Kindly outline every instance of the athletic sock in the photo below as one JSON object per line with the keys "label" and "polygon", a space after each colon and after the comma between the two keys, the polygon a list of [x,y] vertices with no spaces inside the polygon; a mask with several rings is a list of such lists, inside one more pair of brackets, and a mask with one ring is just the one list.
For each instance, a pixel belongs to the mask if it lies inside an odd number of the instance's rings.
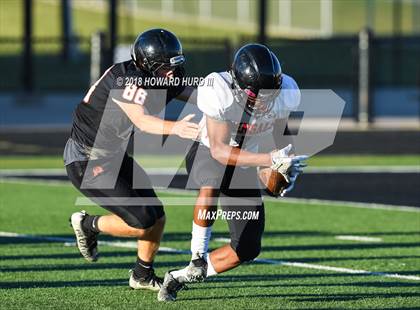
{"label": "athletic sock", "polygon": [[137,256],[137,261],[134,270],[133,269],[134,277],[137,279],[147,279],[153,272],[153,262],[146,262],[141,259],[138,257]]}
{"label": "athletic sock", "polygon": [[82,221],[82,228],[85,232],[90,233],[98,233],[100,232],[98,228],[98,221],[100,217],[101,216],[87,215],[86,215]]}
{"label": "athletic sock", "polygon": [[213,276],[218,274],[215,270],[212,264],[210,259],[210,255],[206,254],[208,255],[205,255],[204,259],[206,260],[207,264],[207,277]]}
{"label": "athletic sock", "polygon": [[192,256],[192,260],[199,258],[206,254],[208,251],[208,246],[210,239],[212,230],[212,226],[204,227],[198,225],[193,221],[192,229],[191,250]]}

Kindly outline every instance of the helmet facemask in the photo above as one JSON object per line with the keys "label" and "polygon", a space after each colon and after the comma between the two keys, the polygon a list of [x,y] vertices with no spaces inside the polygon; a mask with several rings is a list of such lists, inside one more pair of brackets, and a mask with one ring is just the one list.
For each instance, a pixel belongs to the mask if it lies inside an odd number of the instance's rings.
{"label": "helmet facemask", "polygon": [[151,74],[156,77],[163,77],[167,78],[176,77],[181,77],[183,76],[185,72],[183,66],[185,62],[185,58],[183,55],[179,55],[171,58],[169,63],[162,63],[154,62],[150,65],[148,69]]}
{"label": "helmet facemask", "polygon": [[170,63],[152,62],[146,62],[148,61],[143,62],[143,67],[155,77],[163,77],[167,78],[176,77],[183,77],[185,72],[183,66],[185,62],[185,56],[181,55],[170,58]]}
{"label": "helmet facemask", "polygon": [[242,106],[247,113],[256,117],[260,117],[264,115],[269,113],[272,109],[274,105],[276,97],[279,95],[281,89],[282,83],[282,78],[280,75],[280,83],[279,88],[275,89],[267,89],[253,90],[249,88],[242,89],[236,79],[233,71],[231,71],[232,78],[233,82],[233,89],[232,89],[235,101]]}

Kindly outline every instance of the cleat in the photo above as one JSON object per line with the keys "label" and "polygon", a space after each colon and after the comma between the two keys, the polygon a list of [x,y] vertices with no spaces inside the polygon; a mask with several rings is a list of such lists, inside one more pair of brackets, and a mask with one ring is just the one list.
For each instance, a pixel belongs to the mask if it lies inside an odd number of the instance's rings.
{"label": "cleat", "polygon": [[159,291],[161,287],[163,282],[162,278],[156,276],[153,270],[152,271],[151,275],[146,278],[136,278],[134,275],[133,269],[128,272],[130,273],[129,284],[130,288],[137,290],[140,289],[155,291]]}
{"label": "cleat", "polygon": [[178,282],[172,275],[169,270],[165,275],[163,283],[158,293],[158,301],[175,301],[177,296],[177,293],[181,290],[186,288],[185,284],[183,283]]}
{"label": "cleat", "polygon": [[76,212],[71,215],[70,220],[70,225],[73,229],[76,237],[76,244],[81,254],[86,260],[90,262],[94,262],[98,260],[97,241],[97,233],[87,233],[83,230],[82,225],[83,220],[87,214],[84,210],[80,212]]}
{"label": "cleat", "polygon": [[[186,273],[185,282],[198,282],[203,282],[207,276],[207,262],[202,256],[198,258],[193,260],[192,260],[186,269]],[[183,282],[180,278],[178,281]]]}

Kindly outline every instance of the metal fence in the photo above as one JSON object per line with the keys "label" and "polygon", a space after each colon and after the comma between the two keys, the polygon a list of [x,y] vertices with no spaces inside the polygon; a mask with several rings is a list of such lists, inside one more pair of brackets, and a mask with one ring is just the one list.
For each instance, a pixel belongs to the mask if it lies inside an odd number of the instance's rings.
{"label": "metal fence", "polygon": [[[91,38],[73,37],[70,44],[71,48],[70,57],[63,59],[61,51],[62,38],[53,38],[33,39],[32,44],[33,51],[32,60],[32,82],[34,91],[42,93],[48,92],[77,91],[83,91],[89,86],[90,80]],[[215,71],[225,70],[230,63],[232,54],[232,43],[226,39],[217,39],[187,38],[182,40],[187,60],[186,67],[189,74],[198,76]],[[25,70],[23,51],[23,44],[21,39],[13,38],[5,39],[0,37],[0,66],[5,74],[0,75],[0,92],[22,92],[26,89]],[[122,37],[117,40],[118,44],[130,44],[134,41],[135,37]],[[111,64],[108,60],[107,67]],[[129,53],[126,58],[129,59]]]}
{"label": "metal fence", "polygon": [[[331,88],[346,100],[345,116],[357,117],[360,67],[359,38],[354,36],[326,39],[269,39],[267,43],[280,58],[284,71],[295,77],[301,88]],[[372,37],[369,60],[370,74],[370,88],[372,92],[371,112],[380,116],[418,116],[420,112],[419,88],[420,82],[420,37],[415,36],[399,37]],[[50,38],[36,39],[32,40],[33,52],[32,58],[33,68],[32,76],[34,91],[38,93],[63,92],[84,92],[90,84],[91,39],[87,37],[72,37],[70,57],[63,59],[61,51],[62,38]],[[186,69],[189,75],[202,76],[214,71],[226,70],[229,66],[236,46],[227,39],[221,39],[181,38],[187,59]],[[25,88],[25,66],[23,60],[23,40],[15,38],[0,38],[0,63],[3,73],[0,77],[0,92],[23,92]],[[129,44],[135,39],[132,37],[118,37],[117,44]],[[242,38],[240,44],[255,41],[254,37]]]}

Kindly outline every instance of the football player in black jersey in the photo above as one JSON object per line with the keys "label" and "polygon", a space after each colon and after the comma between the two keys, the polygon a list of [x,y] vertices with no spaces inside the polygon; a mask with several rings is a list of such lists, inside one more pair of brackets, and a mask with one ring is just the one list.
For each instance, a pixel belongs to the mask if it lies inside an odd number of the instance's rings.
{"label": "football player in black jersey", "polygon": [[[148,175],[126,152],[129,140],[136,128],[147,133],[159,135],[175,135],[187,139],[195,139],[198,134],[198,125],[190,121],[194,115],[189,115],[179,121],[167,121],[152,115],[156,98],[152,95],[153,91],[137,83],[141,78],[180,77],[184,75],[183,65],[185,60],[181,44],[175,35],[165,29],[151,29],[139,35],[132,46],[131,60],[115,64],[109,68],[95,84],[91,86],[83,101],[79,103],[75,111],[71,134],[64,151],[64,160],[68,176],[74,186],[86,196],[111,213],[103,216],[90,215],[83,211],[71,214],[70,222],[76,236],[78,249],[85,259],[92,262],[98,260],[97,235],[103,233],[120,237],[132,237],[138,239],[138,252],[137,261],[129,279],[129,286],[134,289],[159,290],[161,279],[156,276],[153,269],[153,259],[158,250],[165,222],[164,208],[152,188]],[[176,97],[184,96],[186,90],[182,87],[174,86],[165,88],[167,94],[164,104]],[[141,182],[140,186],[133,186],[133,175]]]}

